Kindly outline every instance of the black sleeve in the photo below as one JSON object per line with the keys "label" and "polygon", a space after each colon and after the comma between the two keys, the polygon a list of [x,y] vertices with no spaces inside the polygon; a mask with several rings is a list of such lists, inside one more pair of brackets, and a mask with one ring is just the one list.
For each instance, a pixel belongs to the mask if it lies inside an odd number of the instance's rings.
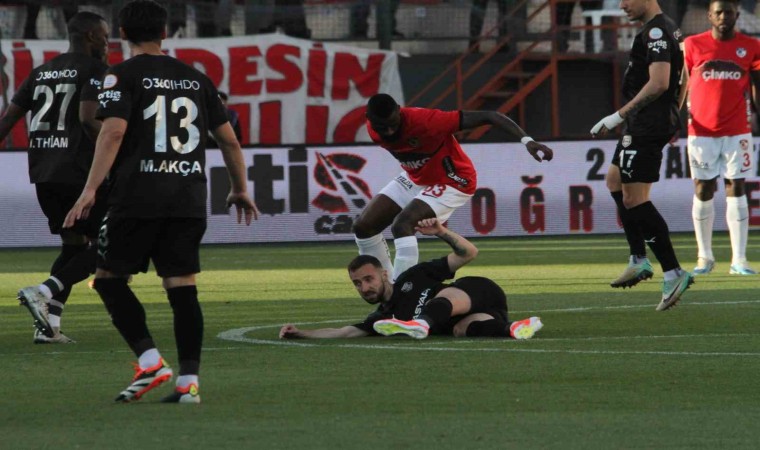
{"label": "black sleeve", "polygon": [[207,87],[206,92],[207,97],[206,100],[208,107],[207,115],[208,119],[208,130],[213,132],[216,128],[228,121],[227,111],[220,99],[216,88],[211,81],[207,79],[206,82]]}
{"label": "black sleeve", "polygon": [[395,284],[397,284],[406,277],[413,277],[417,273],[422,272],[426,274],[427,276],[439,281],[442,281],[454,278],[455,273],[450,270],[447,257],[443,257],[437,259],[417,264],[401,274]]}
{"label": "black sleeve", "polygon": [[363,322],[351,325],[367,333],[371,336],[380,335],[374,330],[373,325],[377,321],[385,319],[390,318],[390,316],[380,311],[380,307],[378,309],[370,314]]}
{"label": "black sleeve", "polygon": [[117,117],[126,120],[130,119],[133,94],[131,91],[133,84],[126,70],[122,70],[124,67],[124,63],[112,67],[108,70],[102,82],[102,88],[98,96],[99,106],[96,114],[96,118],[103,119],[110,117]]}
{"label": "black sleeve", "polygon": [[98,101],[98,96],[100,92],[104,75],[107,70],[107,66],[104,64],[97,64],[99,65],[94,65],[91,72],[84,83],[80,97],[80,102],[87,101]]}
{"label": "black sleeve", "polygon": [[32,97],[32,86],[34,78],[35,72],[33,71],[31,75],[26,79],[15,93],[11,101],[16,105],[26,111],[30,110],[33,102]]}

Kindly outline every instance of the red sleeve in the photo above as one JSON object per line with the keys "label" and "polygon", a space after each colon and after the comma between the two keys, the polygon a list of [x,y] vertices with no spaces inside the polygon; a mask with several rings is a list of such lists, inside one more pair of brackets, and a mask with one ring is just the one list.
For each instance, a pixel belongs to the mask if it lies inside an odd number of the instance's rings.
{"label": "red sleeve", "polygon": [[460,130],[460,119],[461,115],[460,111],[445,111],[434,109],[423,109],[424,114],[420,114],[419,120],[424,123],[431,134],[439,134],[444,135],[452,134]]}
{"label": "red sleeve", "polygon": [[693,66],[693,60],[691,54],[693,50],[692,40],[691,36],[684,41],[684,55],[685,67],[688,73],[691,73]]}

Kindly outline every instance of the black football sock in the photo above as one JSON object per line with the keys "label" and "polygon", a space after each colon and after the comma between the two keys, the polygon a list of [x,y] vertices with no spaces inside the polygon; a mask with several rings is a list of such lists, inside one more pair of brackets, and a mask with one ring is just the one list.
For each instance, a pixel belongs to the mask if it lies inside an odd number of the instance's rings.
{"label": "black football sock", "polygon": [[[96,255],[97,250],[94,244],[79,252],[64,265],[52,274],[51,279],[53,276],[56,280],[49,279],[42,283],[49,288],[53,294],[53,298],[58,301],[65,304],[72,285],[77,283],[86,279],[95,271]],[[58,282],[64,286],[62,290]]]}
{"label": "black football sock", "polygon": [[167,295],[174,314],[174,331],[180,367],[179,375],[199,374],[199,369],[204,327],[202,310],[198,301],[198,295],[196,286],[183,286],[167,289]]}
{"label": "black football sock", "polygon": [[631,221],[629,212],[625,207],[623,201],[623,195],[622,191],[610,192],[617,206],[618,211],[629,246],[630,250],[630,254],[639,257],[646,257],[646,248],[643,236],[640,227]]}
{"label": "black football sock", "polygon": [[125,278],[100,278],[95,280],[94,285],[112,319],[112,322],[137,357],[146,351],[156,347],[147,327],[144,308],[129,287]]}
{"label": "black football sock", "polygon": [[650,200],[629,210],[630,217],[638,223],[642,231],[646,242],[660,263],[663,272],[678,268],[679,264],[669,236],[669,229],[664,219]]}
{"label": "black football sock", "polygon": [[443,297],[436,297],[423,306],[421,312],[417,318],[424,320],[427,322],[431,330],[438,326],[438,327],[446,325],[451,318],[453,307],[450,301]]}
{"label": "black football sock", "polygon": [[510,337],[509,323],[498,319],[488,319],[490,320],[477,321],[470,323],[467,328],[465,334],[468,337]]}
{"label": "black football sock", "polygon": [[[88,245],[80,245],[62,244],[61,251],[52,265],[50,271],[51,277],[53,277],[66,266],[75,258],[80,254],[88,249]],[[42,283],[44,285],[49,288],[55,299],[57,294],[66,289],[66,285],[56,277],[56,280],[49,278]]]}

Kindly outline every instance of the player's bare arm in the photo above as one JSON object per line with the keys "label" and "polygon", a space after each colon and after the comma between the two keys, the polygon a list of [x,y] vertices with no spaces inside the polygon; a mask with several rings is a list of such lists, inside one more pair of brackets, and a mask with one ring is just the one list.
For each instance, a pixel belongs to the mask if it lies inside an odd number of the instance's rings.
{"label": "player's bare arm", "polygon": [[81,101],[79,105],[79,119],[85,133],[92,141],[96,141],[99,133],[102,126],[102,122],[96,118],[96,112],[99,106],[97,101]]}
{"label": "player's bare arm", "polygon": [[752,101],[756,111],[760,111],[760,71],[751,71],[750,73],[751,81],[751,85]]}
{"label": "player's bare arm", "polygon": [[72,227],[77,220],[87,218],[90,210],[95,203],[95,193],[108,174],[114,162],[121,145],[127,126],[127,120],[115,117],[110,117],[105,119],[97,139],[93,160],[85,187],[79,198],[67,215],[63,227],[67,228]]}
{"label": "player's bare arm", "polygon": [[483,125],[492,125],[499,129],[508,133],[513,137],[520,140],[534,159],[540,162],[544,160],[549,161],[553,158],[553,151],[548,147],[531,139],[524,130],[507,116],[501,113],[493,111],[462,111],[462,118],[461,129],[466,130],[476,128]]}
{"label": "player's bare arm", "polygon": [[231,190],[227,197],[226,204],[228,208],[234,205],[237,212],[237,221],[240,223],[244,213],[246,225],[250,225],[252,219],[258,219],[259,212],[254,202],[249,196],[247,192],[247,179],[245,171],[245,164],[239,143],[229,122],[226,122],[215,129],[212,133],[219,146],[230,177],[230,182]]}
{"label": "player's bare arm", "polygon": [[286,324],[281,329],[279,335],[280,339],[316,338],[352,338],[368,336],[368,333],[354,326],[347,326],[340,328],[328,328],[309,330],[301,330],[292,324]]}
{"label": "player's bare arm", "polygon": [[22,118],[23,118],[27,111],[15,104],[11,102],[5,112],[0,119],[0,141],[4,140],[10,132],[14,125]]}
{"label": "player's bare arm", "polygon": [[679,110],[683,109],[685,105],[687,97],[688,91],[688,86],[690,75],[690,71],[685,62],[683,68],[681,75],[680,82],[680,87],[678,101]]}
{"label": "player's bare arm", "polygon": [[447,256],[447,260],[450,270],[454,272],[474,259],[478,253],[478,248],[468,240],[457,233],[444,227],[437,218],[422,219],[415,228],[415,230],[425,235],[438,237],[445,242],[452,248],[453,252]]}
{"label": "player's bare arm", "polygon": [[670,66],[670,62],[655,62],[649,65],[649,80],[636,95],[618,111],[600,120],[591,130],[591,134],[595,137],[598,135],[603,136],[617,127],[622,124],[626,117],[634,114],[655,100],[661,95],[668,90],[669,86]]}

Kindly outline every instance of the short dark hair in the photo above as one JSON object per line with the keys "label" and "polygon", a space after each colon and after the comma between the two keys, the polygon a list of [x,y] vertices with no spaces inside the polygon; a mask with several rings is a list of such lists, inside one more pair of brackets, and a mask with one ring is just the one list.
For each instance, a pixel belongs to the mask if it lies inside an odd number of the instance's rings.
{"label": "short dark hair", "polygon": [[721,2],[730,3],[738,7],[739,5],[739,0],[710,0],[709,3],[710,5],[714,3]]}
{"label": "short dark hair", "polygon": [[70,40],[80,39],[89,32],[101,26],[101,23],[106,21],[105,18],[95,13],[87,11],[77,12],[67,23],[67,30]]}
{"label": "short dark hair", "polygon": [[119,26],[123,29],[127,39],[131,42],[137,44],[147,42],[160,41],[162,35],[165,31],[167,22],[167,13],[166,9],[156,2],[152,0],[133,0],[124,6],[119,13]]}
{"label": "short dark hair", "polygon": [[351,261],[348,265],[348,272],[351,273],[368,264],[370,264],[379,269],[382,269],[383,267],[379,259],[373,256],[369,255],[360,255],[351,260]]}
{"label": "short dark hair", "polygon": [[398,106],[397,102],[388,94],[381,93],[372,96],[368,102],[367,107],[367,114],[373,117],[383,119],[390,117],[393,112],[395,111]]}
{"label": "short dark hair", "polygon": [[218,95],[222,100],[227,101],[228,99],[228,95],[226,92],[222,91],[218,91]]}

